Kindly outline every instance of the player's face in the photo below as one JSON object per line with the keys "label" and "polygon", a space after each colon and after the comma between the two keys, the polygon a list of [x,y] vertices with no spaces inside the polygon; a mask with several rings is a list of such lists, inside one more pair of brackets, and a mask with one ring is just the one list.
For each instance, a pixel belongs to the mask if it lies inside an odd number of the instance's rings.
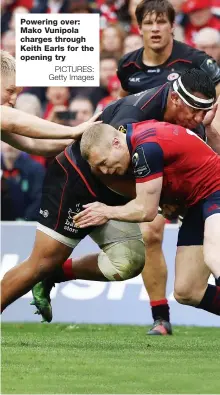
{"label": "player's face", "polygon": [[166,14],[162,14],[158,15],[155,13],[147,13],[144,18],[140,30],[141,34],[143,35],[144,45],[156,51],[159,51],[163,49],[170,43],[173,38],[172,34],[174,29],[171,25],[168,19]]}
{"label": "player's face", "polygon": [[121,175],[125,174],[129,166],[130,162],[130,156],[127,149],[127,146],[122,145],[119,140],[115,138],[113,142],[111,147],[107,146],[104,147],[103,145],[99,147],[93,148],[90,153],[89,159],[88,161],[92,169],[95,173],[99,174],[99,173],[107,175]]}
{"label": "player's face", "polygon": [[[176,108],[176,115],[175,113],[176,124],[180,125],[186,128],[193,129],[197,127],[203,120],[207,112],[207,111],[195,109],[196,108],[191,107],[182,101],[182,99],[178,97]],[[196,92],[192,93],[199,98],[207,99],[207,97],[206,97],[200,93]]]}
{"label": "player's face", "polygon": [[16,87],[15,84],[15,73],[10,73],[12,74],[5,75],[1,75],[1,104],[7,106],[14,107],[15,105],[18,94],[22,91],[22,88],[20,87]]}

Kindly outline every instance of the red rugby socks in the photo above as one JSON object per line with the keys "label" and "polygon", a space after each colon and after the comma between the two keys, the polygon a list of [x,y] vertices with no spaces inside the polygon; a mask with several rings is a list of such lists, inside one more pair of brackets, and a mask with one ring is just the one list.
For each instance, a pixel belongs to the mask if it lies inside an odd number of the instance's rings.
{"label": "red rugby socks", "polygon": [[75,280],[76,278],[76,277],[73,271],[72,264],[72,258],[69,258],[64,262],[62,266],[57,266],[53,271],[49,277],[54,283],[59,283],[71,280]]}
{"label": "red rugby socks", "polygon": [[162,319],[169,322],[170,320],[169,307],[167,299],[160,299],[162,300],[155,301],[151,301],[150,303],[152,311],[152,315],[154,320],[155,321],[159,319]]}
{"label": "red rugby socks", "polygon": [[73,271],[72,262],[72,258],[70,258],[66,260],[62,266],[63,273],[65,280],[61,280],[64,281],[72,280],[76,279],[76,277]]}

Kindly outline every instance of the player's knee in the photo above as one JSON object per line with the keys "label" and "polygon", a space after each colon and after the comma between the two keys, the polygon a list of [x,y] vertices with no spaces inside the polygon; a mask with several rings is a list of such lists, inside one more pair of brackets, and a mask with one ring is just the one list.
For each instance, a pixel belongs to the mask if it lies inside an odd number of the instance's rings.
{"label": "player's knee", "polygon": [[217,268],[219,264],[219,255],[217,251],[217,248],[212,244],[207,246],[204,246],[203,253],[204,251],[204,261],[206,264],[210,269],[214,269],[215,265],[216,265]]}
{"label": "player's knee", "polygon": [[132,239],[134,240],[129,240],[119,243],[114,243],[107,245],[99,255],[98,260],[98,265],[100,270],[106,278],[110,281],[121,281],[129,279],[134,277],[141,273],[143,269],[145,261],[145,251],[143,241],[139,239]]}
{"label": "player's knee", "polygon": [[149,223],[142,224],[141,229],[142,236],[144,241],[145,245],[149,248],[162,245],[163,237],[164,224],[161,222],[157,224]]}
{"label": "player's knee", "polygon": [[192,305],[192,306],[196,304],[200,301],[200,294],[199,289],[198,291],[195,285],[195,287],[191,284],[187,286],[186,284],[182,284],[178,285],[175,285],[174,292],[174,297],[178,303],[185,305]]}

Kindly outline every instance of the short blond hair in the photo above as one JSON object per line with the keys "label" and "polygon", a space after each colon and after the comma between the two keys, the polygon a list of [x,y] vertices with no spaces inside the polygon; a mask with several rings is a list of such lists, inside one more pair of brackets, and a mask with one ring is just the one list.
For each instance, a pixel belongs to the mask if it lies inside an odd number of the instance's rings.
{"label": "short blond hair", "polygon": [[121,133],[113,127],[107,124],[102,123],[102,124],[95,125],[91,126],[88,130],[83,133],[80,144],[80,148],[82,157],[86,160],[88,160],[92,147],[97,147],[102,146],[106,148],[110,148],[112,139],[116,136]]}
{"label": "short blond hair", "polygon": [[16,71],[16,63],[15,58],[6,51],[2,50],[1,51],[1,74],[7,75],[8,74],[15,73]]}

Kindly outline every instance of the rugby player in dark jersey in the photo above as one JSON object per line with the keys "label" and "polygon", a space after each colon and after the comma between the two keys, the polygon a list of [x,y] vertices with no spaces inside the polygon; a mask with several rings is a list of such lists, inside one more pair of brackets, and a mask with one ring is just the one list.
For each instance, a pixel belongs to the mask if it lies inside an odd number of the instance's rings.
{"label": "rugby player in dark jersey", "polygon": [[[177,41],[173,39],[175,12],[172,5],[166,0],[143,0],[138,5],[136,9],[136,17],[144,43],[143,47],[133,52],[127,54],[123,56],[118,65],[118,75],[123,89],[121,95],[132,94],[161,85],[169,81],[175,80],[185,70],[193,68],[197,68],[206,72],[212,79],[216,86],[217,96],[220,92],[220,68],[214,60],[204,52],[195,49],[183,43]],[[166,291],[167,271],[166,264],[162,249],[162,244],[165,221],[160,215],[152,223],[148,225],[146,242],[148,249],[148,257],[147,264],[142,273],[144,283],[150,298],[154,322],[154,326],[149,332],[149,334],[159,334],[158,331],[163,325],[161,319],[169,322],[169,310],[166,298]],[[151,118],[159,119],[155,115]]]}
{"label": "rugby player in dark jersey", "polygon": [[[101,200],[108,201],[111,205],[115,200],[122,204],[127,199],[113,192],[92,175],[91,170],[88,165],[81,157],[78,142],[70,147],[66,155],[60,155],[48,172],[45,182],[46,186],[43,192],[44,197],[42,202],[48,209],[40,210],[41,222],[41,233],[55,229],[56,227],[54,245],[52,235],[45,236],[47,240],[46,246],[40,244],[38,251],[43,247],[44,253],[44,263],[48,258],[50,246],[59,246],[54,263],[64,253],[61,263],[66,259],[66,251],[71,251],[85,235],[91,232],[91,236],[103,250],[98,254],[91,254],[75,260],[70,259],[66,261],[59,273],[59,281],[61,272],[63,280],[73,278],[73,269],[76,278],[80,278],[104,281],[123,280],[137,275],[142,269],[144,265],[144,246],[139,227],[135,224],[127,224],[122,222],[110,221],[107,226],[87,231],[82,231],[73,227],[72,216],[79,211],[83,203],[93,201],[95,196]],[[94,117],[89,121],[74,128],[62,126],[43,120],[12,108],[15,104],[19,90],[15,85],[15,59],[5,51],[1,51],[1,73],[4,80],[1,89],[2,119],[2,125],[4,129],[2,136],[4,140],[17,148],[33,154],[38,154],[46,156],[52,156],[59,153],[76,138],[87,127],[92,125]],[[28,283],[22,280],[23,270],[21,266],[21,277],[2,288],[2,297],[7,299],[14,286],[16,291],[20,280],[24,288]],[[32,276],[32,281],[39,273],[38,269],[31,274],[36,264],[36,256],[26,273]],[[44,308],[48,322],[52,319],[52,312],[49,302]],[[68,173],[68,186],[65,178]],[[47,270],[45,263],[43,270]],[[63,191],[65,191],[65,200]]]}

